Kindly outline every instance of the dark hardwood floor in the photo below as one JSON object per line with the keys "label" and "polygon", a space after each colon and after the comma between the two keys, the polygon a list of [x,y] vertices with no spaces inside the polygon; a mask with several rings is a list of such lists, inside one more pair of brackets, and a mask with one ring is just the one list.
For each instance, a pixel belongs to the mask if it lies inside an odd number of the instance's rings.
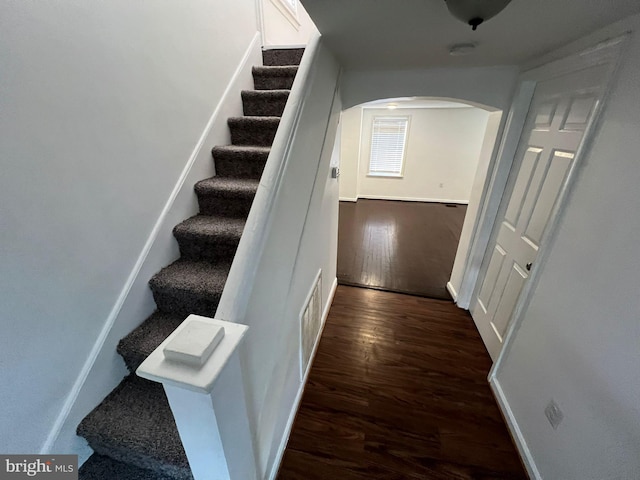
{"label": "dark hardwood floor", "polygon": [[278,480],[336,480],[407,479],[412,480],[527,479],[487,382],[487,376],[491,362],[469,315],[450,302],[356,287],[339,286],[324,331],[279,473]]}
{"label": "dark hardwood floor", "polygon": [[466,211],[466,205],[449,206],[438,203],[430,203],[361,199],[356,202],[340,202],[338,245],[338,280],[340,284],[362,286],[435,298],[451,299],[445,287],[450,277]]}

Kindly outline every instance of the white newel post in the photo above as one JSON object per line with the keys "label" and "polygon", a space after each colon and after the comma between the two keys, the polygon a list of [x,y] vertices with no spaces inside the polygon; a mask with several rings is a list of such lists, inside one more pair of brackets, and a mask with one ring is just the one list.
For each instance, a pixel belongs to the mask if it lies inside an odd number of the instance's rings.
{"label": "white newel post", "polygon": [[194,315],[190,315],[141,365],[136,372],[139,376],[163,384],[195,480],[257,480],[258,476],[246,405],[238,348],[247,330],[247,326]]}

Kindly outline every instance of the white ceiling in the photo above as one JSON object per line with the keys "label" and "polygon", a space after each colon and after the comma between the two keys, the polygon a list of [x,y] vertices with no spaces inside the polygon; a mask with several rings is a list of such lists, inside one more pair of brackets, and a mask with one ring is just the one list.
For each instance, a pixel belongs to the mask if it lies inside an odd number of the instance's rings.
{"label": "white ceiling", "polygon": [[[640,0],[514,0],[497,16],[482,25],[475,31],[449,14],[444,0],[300,0],[331,48],[346,69],[402,69],[431,67],[513,65],[552,50],[581,37],[597,29],[633,14],[640,13]],[[448,52],[452,44],[473,42],[479,44],[474,54],[461,57],[451,57]]]}

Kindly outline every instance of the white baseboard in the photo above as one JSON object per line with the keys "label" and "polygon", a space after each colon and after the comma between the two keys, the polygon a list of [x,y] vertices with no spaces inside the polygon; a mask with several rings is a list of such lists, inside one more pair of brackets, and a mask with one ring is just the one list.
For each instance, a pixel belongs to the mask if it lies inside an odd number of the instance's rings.
{"label": "white baseboard", "polygon": [[[266,478],[270,480],[275,480],[277,474],[279,470],[294,423],[302,398],[311,367],[306,370],[304,378],[296,395],[290,415],[274,462],[271,470]],[[332,285],[328,298],[323,310],[321,327],[311,355],[310,365],[312,365],[314,359],[322,336],[331,305],[338,285],[337,278],[335,278]]]}
{"label": "white baseboard", "polygon": [[455,303],[457,301],[458,295],[455,289],[451,283],[452,282],[447,282],[446,287],[448,291],[452,297]]}
{"label": "white baseboard", "polygon": [[393,196],[371,195],[358,195],[356,200],[360,198],[367,199],[389,200],[417,202],[434,203],[468,204],[470,202],[467,200],[448,199],[438,198],[427,198],[409,197]]}
{"label": "white baseboard", "polygon": [[[132,290],[140,282],[146,286],[148,279],[140,280],[139,275],[171,212],[177,197],[185,186],[185,181],[188,177],[197,158],[206,152],[203,148],[215,122],[223,110],[231,95],[239,95],[239,91],[234,91],[242,75],[250,75],[251,66],[247,65],[255,51],[259,49],[260,33],[256,32],[228,84],[221,98],[217,99],[218,103],[175,184],[142,249],[117,299],[104,323],[102,328],[69,393],[65,399],[62,407],[40,449],[41,454],[49,454],[56,443],[76,404],[91,372],[94,368],[101,353]],[[173,259],[167,259],[165,265],[169,263]],[[75,434],[75,427],[70,430]],[[138,319],[141,323],[144,318]]]}
{"label": "white baseboard", "polygon": [[358,198],[342,197],[341,198],[340,196],[339,201],[353,202],[357,202]]}
{"label": "white baseboard", "polygon": [[534,480],[543,480],[540,474],[522,433],[501,387],[497,379],[494,377],[490,379],[490,385],[502,413],[513,438],[520,456],[530,478]]}

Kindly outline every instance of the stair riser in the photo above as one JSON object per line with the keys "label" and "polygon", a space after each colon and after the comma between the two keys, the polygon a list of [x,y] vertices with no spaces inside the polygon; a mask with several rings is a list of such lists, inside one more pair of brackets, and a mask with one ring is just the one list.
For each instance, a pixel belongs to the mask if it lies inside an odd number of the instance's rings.
{"label": "stair riser", "polygon": [[295,76],[266,76],[254,74],[254,88],[257,90],[279,90],[283,89],[290,90],[292,87]]}
{"label": "stair riser", "polygon": [[[117,352],[121,355],[130,371],[134,373],[139,366],[153,351],[167,337],[184,321],[185,316],[164,316],[153,313],[145,322],[119,342],[117,348]],[[145,332],[144,341],[139,338],[141,332]],[[153,332],[148,331],[152,328]]]}
{"label": "stair riser", "polygon": [[253,198],[231,199],[217,197],[205,195],[198,195],[198,201],[201,215],[215,215],[229,217],[239,218],[248,216],[251,206]]}
{"label": "stair riser", "polygon": [[172,478],[147,469],[142,469],[127,463],[119,462],[113,459],[98,454],[94,454],[79,468],[78,475],[80,480],[174,480]]}
{"label": "stair riser", "polygon": [[87,438],[90,447],[98,454],[109,457],[117,461],[131,464],[141,468],[149,469],[161,474],[180,480],[193,480],[193,477],[189,469],[183,469],[175,466],[169,465],[155,461],[151,458],[138,455],[126,448],[119,448],[114,445],[104,445],[95,439]]}
{"label": "stair riser", "polygon": [[227,261],[233,258],[237,249],[238,243],[230,244],[221,244],[199,239],[177,239],[180,249],[181,257],[185,259],[191,260],[213,262]]}
{"label": "stair riser", "polygon": [[231,140],[233,145],[248,146],[271,146],[273,142],[277,129],[278,124],[268,124],[266,123],[262,125],[250,124],[230,124],[229,127],[231,135]]}
{"label": "stair riser", "polygon": [[303,47],[296,49],[283,49],[265,50],[262,52],[263,60],[263,64],[266,66],[299,65],[304,51]]}
{"label": "stair riser", "polygon": [[248,98],[243,98],[243,111],[245,116],[274,116],[278,117],[282,116],[286,103],[287,99],[286,97],[282,98],[271,98],[267,97],[263,98],[250,97]]}
{"label": "stair riser", "polygon": [[117,349],[118,354],[123,358],[128,369],[131,373],[135,373],[137,369],[147,357],[145,355],[137,354],[128,355],[120,351],[120,349]]}
{"label": "stair riser", "polygon": [[169,291],[160,291],[155,289],[152,284],[151,288],[155,302],[159,310],[169,313],[182,314],[186,316],[190,314],[200,315],[210,317],[214,317],[220,299],[219,295],[214,296],[212,295],[198,295],[192,292],[175,290]]}
{"label": "stair riser", "polygon": [[245,178],[260,179],[266,164],[267,157],[266,155],[261,157],[255,156],[248,158],[234,158],[230,157],[226,158],[215,158],[215,164],[216,174],[220,176],[236,178]]}

